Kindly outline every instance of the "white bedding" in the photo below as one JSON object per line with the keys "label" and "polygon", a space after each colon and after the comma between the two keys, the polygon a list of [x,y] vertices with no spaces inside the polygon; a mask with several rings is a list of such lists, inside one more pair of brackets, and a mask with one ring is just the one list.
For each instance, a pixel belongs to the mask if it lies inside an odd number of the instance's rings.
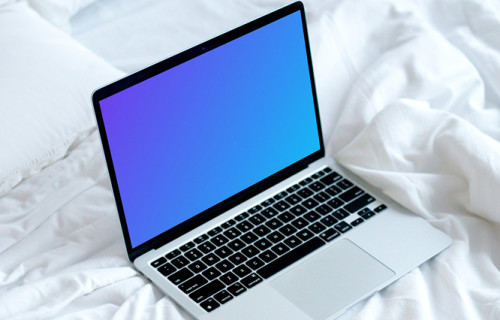
{"label": "white bedding", "polygon": [[[476,0],[454,0],[386,1],[351,0],[347,1],[305,1],[322,124],[328,154],[452,237],[455,241],[450,248],[390,286],[347,311],[341,319],[500,319],[500,208],[500,29],[500,5],[492,1]],[[127,258],[96,128],[81,132],[76,124],[74,129],[79,138],[40,170],[28,170],[19,184],[10,186],[0,198],[0,319],[74,318],[79,319],[187,319],[191,318],[135,270]],[[68,10],[43,5],[65,5],[64,1],[51,0],[18,9],[25,1],[0,1],[0,21],[3,27],[21,28],[24,23],[4,19],[14,10],[35,10],[43,16],[27,15],[33,19],[45,19],[68,34],[70,39],[102,58],[110,69],[107,81],[121,74],[113,68],[130,73],[282,6],[284,1],[240,0],[197,0],[191,1],[131,0],[73,1]],[[12,158],[1,141],[15,143],[26,153],[31,149],[4,127],[0,127],[0,160]],[[1,105],[2,119],[10,118],[26,99]],[[27,68],[8,75],[10,80],[23,83]],[[87,95],[86,116],[93,114],[90,102],[92,88],[85,87],[82,92]],[[30,86],[25,89],[26,96],[39,96],[41,88]],[[67,83],[58,83],[62,92],[78,81],[77,77]],[[26,118],[11,117],[12,124],[25,125]],[[57,61],[42,60],[41,64],[58,67]],[[81,105],[67,104],[68,109],[81,110]],[[45,75],[48,80],[61,76],[56,73]],[[0,161],[0,179],[6,170]],[[8,66],[12,63],[3,59],[1,65]],[[37,56],[35,50],[23,54]],[[27,32],[21,40],[30,41]],[[54,148],[48,143],[40,148]]]}

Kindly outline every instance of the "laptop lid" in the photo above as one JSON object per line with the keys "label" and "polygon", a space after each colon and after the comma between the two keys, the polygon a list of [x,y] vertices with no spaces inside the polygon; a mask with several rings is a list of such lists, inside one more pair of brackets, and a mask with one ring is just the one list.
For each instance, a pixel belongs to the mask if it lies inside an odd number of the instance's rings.
{"label": "laptop lid", "polygon": [[128,254],[131,261],[141,254],[171,241],[305,168],[310,163],[324,156],[324,150],[303,6],[297,2],[101,88],[93,94],[93,103]]}

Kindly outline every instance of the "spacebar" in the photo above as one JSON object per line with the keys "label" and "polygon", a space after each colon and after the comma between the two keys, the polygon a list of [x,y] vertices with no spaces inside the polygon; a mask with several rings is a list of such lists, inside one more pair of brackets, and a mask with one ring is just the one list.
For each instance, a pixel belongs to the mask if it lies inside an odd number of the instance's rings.
{"label": "spacebar", "polygon": [[300,259],[325,244],[325,242],[318,237],[314,237],[286,254],[280,257],[276,260],[260,269],[257,272],[260,276],[266,279]]}

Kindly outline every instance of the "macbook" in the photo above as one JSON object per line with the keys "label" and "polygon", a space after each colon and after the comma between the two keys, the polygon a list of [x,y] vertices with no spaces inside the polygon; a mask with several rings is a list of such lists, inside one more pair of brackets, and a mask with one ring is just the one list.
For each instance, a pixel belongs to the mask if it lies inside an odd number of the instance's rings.
{"label": "macbook", "polygon": [[357,302],[382,289],[448,247],[452,239],[425,221],[400,206],[326,155],[323,139],[303,3],[296,2],[99,89],[93,95],[93,102],[128,257],[137,269],[196,319],[333,319]]}

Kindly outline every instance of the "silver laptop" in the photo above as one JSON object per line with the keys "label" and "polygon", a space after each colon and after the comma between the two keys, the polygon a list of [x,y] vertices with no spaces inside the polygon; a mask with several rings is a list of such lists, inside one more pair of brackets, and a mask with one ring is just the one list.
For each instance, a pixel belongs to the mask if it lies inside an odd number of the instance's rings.
{"label": "silver laptop", "polygon": [[331,319],[341,314],[350,306],[385,287],[451,245],[449,237],[395,203],[329,158],[325,156],[303,5],[297,2],[97,90],[92,97],[128,255],[136,268],[196,319]]}

